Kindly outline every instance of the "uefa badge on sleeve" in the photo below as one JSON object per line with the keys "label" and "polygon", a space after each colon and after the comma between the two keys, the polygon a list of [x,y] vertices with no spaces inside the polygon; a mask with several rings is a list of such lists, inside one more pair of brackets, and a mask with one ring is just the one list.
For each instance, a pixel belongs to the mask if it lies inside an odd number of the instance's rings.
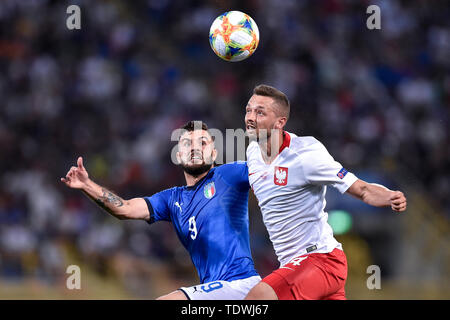
{"label": "uefa badge on sleeve", "polygon": [[342,168],[337,174],[337,176],[341,179],[343,179],[348,172],[345,168]]}
{"label": "uefa badge on sleeve", "polygon": [[275,166],[274,178],[274,182],[276,185],[283,186],[287,185],[288,173],[288,168]]}

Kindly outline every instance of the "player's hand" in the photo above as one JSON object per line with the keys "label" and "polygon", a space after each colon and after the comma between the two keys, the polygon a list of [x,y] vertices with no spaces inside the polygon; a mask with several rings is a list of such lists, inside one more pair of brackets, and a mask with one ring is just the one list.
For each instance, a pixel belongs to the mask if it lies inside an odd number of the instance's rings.
{"label": "player's hand", "polygon": [[83,164],[83,159],[82,157],[78,157],[77,163],[77,167],[73,166],[70,169],[67,174],[65,178],[61,178],[61,181],[67,185],[68,187],[78,189],[83,189],[88,181],[89,179],[88,173],[84,167]]}
{"label": "player's hand", "polygon": [[392,193],[390,199],[390,204],[393,211],[397,212],[401,212],[405,211],[407,206],[407,202],[406,198],[402,192],[398,191],[392,191]]}

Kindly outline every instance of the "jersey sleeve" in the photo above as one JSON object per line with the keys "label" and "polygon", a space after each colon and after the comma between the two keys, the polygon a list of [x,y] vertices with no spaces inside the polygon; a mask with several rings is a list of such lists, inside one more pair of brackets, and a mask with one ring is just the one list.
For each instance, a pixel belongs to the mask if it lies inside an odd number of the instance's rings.
{"label": "jersey sleeve", "polygon": [[160,220],[167,221],[171,221],[170,214],[170,210],[169,203],[172,193],[172,189],[169,189],[162,191],[153,195],[149,197],[143,197],[146,202],[150,213],[150,217],[149,221],[150,224]]}
{"label": "jersey sleeve", "polygon": [[332,157],[324,146],[320,142],[313,150],[307,153],[303,159],[303,171],[306,179],[310,184],[325,185],[330,185],[336,188],[341,194],[345,193],[350,186],[358,179],[353,173],[349,172],[338,162]]}
{"label": "jersey sleeve", "polygon": [[238,189],[244,191],[250,188],[248,176],[248,169],[246,161],[237,161],[231,163],[225,164],[217,168],[220,172],[224,180],[230,185],[234,186]]}

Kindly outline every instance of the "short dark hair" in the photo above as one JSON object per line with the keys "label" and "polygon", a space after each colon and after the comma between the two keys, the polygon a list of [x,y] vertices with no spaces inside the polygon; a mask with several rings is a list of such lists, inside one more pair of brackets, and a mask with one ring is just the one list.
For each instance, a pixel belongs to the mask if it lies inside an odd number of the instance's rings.
{"label": "short dark hair", "polygon": [[183,125],[180,129],[183,129],[191,132],[192,131],[201,129],[202,130],[208,131],[209,130],[207,125],[206,123],[199,120],[191,120],[193,121],[189,121]]}
{"label": "short dark hair", "polygon": [[253,90],[253,94],[256,95],[271,97],[277,104],[277,105],[281,107],[281,110],[283,114],[287,119],[289,118],[290,110],[290,103],[286,95],[281,91],[271,86],[263,84],[261,84],[256,86]]}
{"label": "short dark hair", "polygon": [[189,132],[192,132],[196,130],[203,130],[208,132],[208,133],[214,141],[214,138],[209,131],[209,129],[206,123],[200,120],[192,120],[190,121],[189,121],[179,128],[181,130],[185,130]]}

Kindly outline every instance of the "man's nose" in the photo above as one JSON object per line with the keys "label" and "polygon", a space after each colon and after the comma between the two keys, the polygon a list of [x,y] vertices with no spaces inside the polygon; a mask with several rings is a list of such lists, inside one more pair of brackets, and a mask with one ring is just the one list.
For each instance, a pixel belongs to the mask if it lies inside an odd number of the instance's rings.
{"label": "man's nose", "polygon": [[245,118],[246,123],[247,121],[256,122],[256,113],[253,111],[249,111],[251,112],[247,112]]}
{"label": "man's nose", "polygon": [[201,152],[202,148],[202,142],[194,141],[193,141],[191,145],[191,152]]}

